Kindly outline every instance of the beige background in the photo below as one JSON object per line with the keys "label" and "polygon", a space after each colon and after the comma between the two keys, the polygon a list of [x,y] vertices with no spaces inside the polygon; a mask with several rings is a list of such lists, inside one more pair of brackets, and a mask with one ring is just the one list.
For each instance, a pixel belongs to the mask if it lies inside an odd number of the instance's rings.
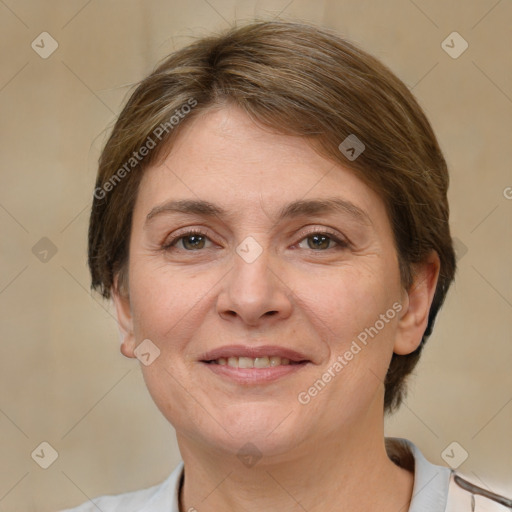
{"label": "beige background", "polygon": [[[106,133],[133,84],[144,77],[163,56],[197,37],[255,17],[312,21],[335,29],[386,62],[414,92],[431,120],[451,168],[452,227],[460,250],[459,272],[422,361],[411,380],[409,397],[399,413],[388,421],[387,434],[413,439],[433,463],[444,464],[440,454],[455,440],[470,454],[459,469],[493,489],[511,488],[512,472],[512,216],[511,129],[512,125],[511,2],[504,0],[453,1],[359,0],[328,1],[282,0],[101,1],[71,0],[54,1],[2,0],[0,4],[0,41],[3,62],[0,69],[1,179],[0,195],[1,253],[0,294],[1,339],[0,408],[0,511],[53,511],[104,493],[116,493],[151,485],[163,479],[179,460],[173,431],[154,406],[143,383],[137,361],[126,359],[119,354],[117,329],[110,306],[89,293],[89,277],[86,265],[86,233],[97,158]],[[453,30],[459,32],[470,46],[457,60],[450,57],[440,45]],[[30,46],[42,31],[48,31],[60,46],[48,59],[42,59]],[[43,440],[58,452],[58,459],[45,471],[30,456]],[[31,249],[44,236],[51,240],[58,252],[43,263]]]}

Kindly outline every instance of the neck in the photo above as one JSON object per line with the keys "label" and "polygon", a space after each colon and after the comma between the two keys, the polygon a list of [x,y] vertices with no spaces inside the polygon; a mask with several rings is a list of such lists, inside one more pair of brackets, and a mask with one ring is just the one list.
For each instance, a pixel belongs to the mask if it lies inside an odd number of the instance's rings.
{"label": "neck", "polygon": [[355,428],[336,437],[324,435],[309,444],[305,443],[287,452],[286,457],[264,457],[255,464],[245,466],[236,456],[216,453],[178,434],[178,441],[185,466],[185,480],[180,502],[181,512],[197,510],[203,512],[222,510],[228,512],[243,510],[249,512],[269,511],[290,512],[302,509],[311,512],[330,510],[371,510],[407,512],[411,500],[414,477],[412,473],[395,465],[389,458],[386,451],[382,425],[375,432],[369,432],[363,428]]}

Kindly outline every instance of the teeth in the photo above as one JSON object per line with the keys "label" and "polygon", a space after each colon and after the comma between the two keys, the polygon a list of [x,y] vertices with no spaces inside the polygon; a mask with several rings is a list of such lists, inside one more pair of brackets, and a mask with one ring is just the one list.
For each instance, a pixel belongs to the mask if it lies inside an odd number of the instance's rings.
{"label": "teeth", "polygon": [[282,358],[278,356],[266,356],[257,358],[245,357],[239,357],[219,358],[213,362],[220,365],[226,365],[237,368],[264,368],[273,367],[281,365],[286,365],[295,364],[287,358]]}
{"label": "teeth", "polygon": [[280,364],[281,360],[281,358],[277,356],[272,356],[270,359],[270,366],[277,366]]}
{"label": "teeth", "polygon": [[270,362],[269,357],[266,356],[264,357],[255,358],[254,361],[254,367],[259,368],[266,368],[270,366]]}
{"label": "teeth", "polygon": [[254,361],[256,361],[252,358],[246,357],[242,357],[238,358],[238,367],[241,368],[253,368],[254,366]]}

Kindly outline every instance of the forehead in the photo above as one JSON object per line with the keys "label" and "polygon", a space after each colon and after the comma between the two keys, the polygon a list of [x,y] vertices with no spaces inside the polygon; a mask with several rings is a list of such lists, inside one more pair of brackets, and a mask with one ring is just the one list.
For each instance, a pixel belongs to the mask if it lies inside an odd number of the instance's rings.
{"label": "forehead", "polygon": [[269,214],[283,212],[283,206],[297,200],[337,197],[353,204],[373,217],[386,216],[384,205],[376,193],[372,190],[349,169],[317,153],[303,138],[280,134],[257,124],[238,108],[231,106],[206,112],[194,118],[181,127],[165,160],[147,169],[141,181],[137,206],[142,207],[146,216],[156,206],[170,200],[203,200],[223,207],[225,211],[240,215],[245,211],[253,213],[262,209]]}

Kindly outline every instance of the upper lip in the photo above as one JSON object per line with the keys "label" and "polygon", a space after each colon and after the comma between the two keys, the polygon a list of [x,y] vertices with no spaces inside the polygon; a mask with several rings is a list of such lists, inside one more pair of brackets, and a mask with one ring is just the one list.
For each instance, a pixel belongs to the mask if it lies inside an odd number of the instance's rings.
{"label": "upper lip", "polygon": [[255,358],[267,356],[276,356],[288,359],[295,362],[310,361],[308,357],[297,351],[288,348],[272,345],[251,346],[239,345],[229,345],[214,349],[202,355],[199,359],[202,361],[213,361],[220,358],[239,357],[246,357]]}

